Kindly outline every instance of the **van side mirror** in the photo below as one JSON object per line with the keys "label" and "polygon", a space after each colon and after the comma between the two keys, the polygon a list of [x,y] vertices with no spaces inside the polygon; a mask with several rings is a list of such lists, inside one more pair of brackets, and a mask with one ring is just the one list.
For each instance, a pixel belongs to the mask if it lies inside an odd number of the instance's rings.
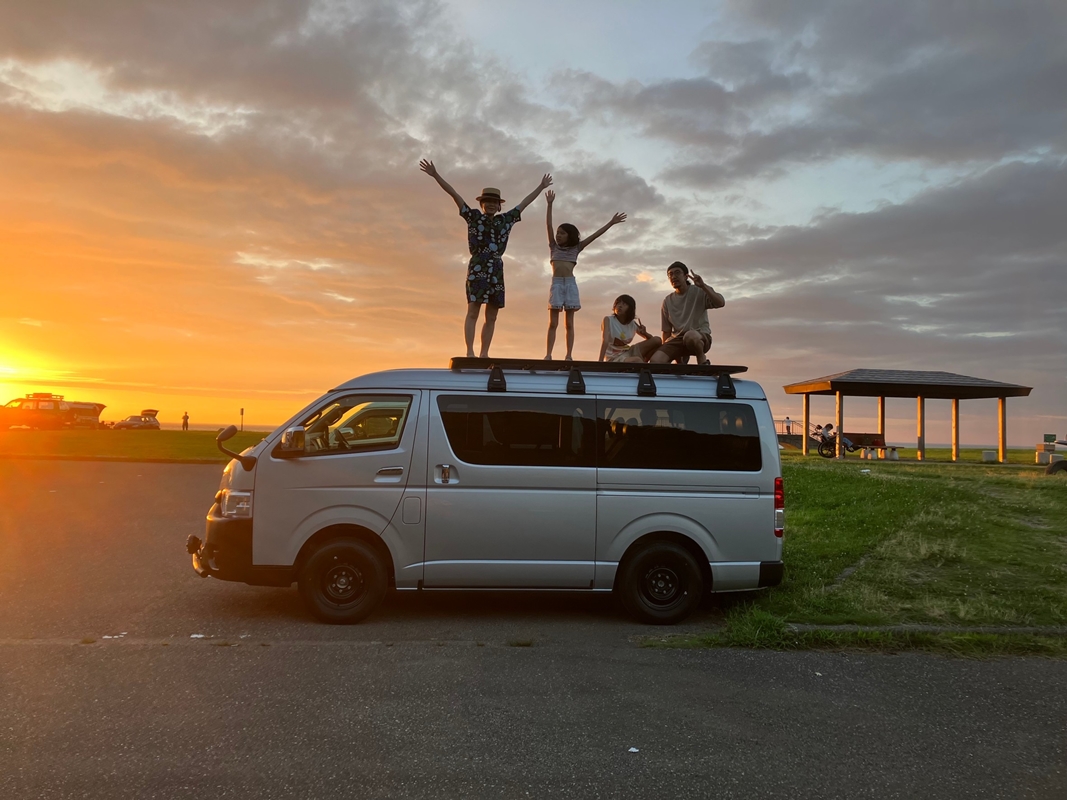
{"label": "van side mirror", "polygon": [[231,425],[217,433],[216,443],[219,450],[223,453],[238,461],[246,471],[251,471],[255,466],[257,462],[255,456],[243,456],[228,449],[223,446],[224,442],[232,438],[239,431],[235,425]]}
{"label": "van side mirror", "polygon": [[280,455],[302,455],[305,451],[305,430],[303,426],[294,426],[285,430],[277,450]]}

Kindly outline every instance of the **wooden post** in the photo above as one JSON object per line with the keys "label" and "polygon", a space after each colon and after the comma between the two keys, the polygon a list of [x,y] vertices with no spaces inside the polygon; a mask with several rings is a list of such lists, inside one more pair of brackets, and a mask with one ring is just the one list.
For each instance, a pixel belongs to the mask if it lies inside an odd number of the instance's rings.
{"label": "wooden post", "polygon": [[959,460],[959,398],[953,398],[952,401],[952,455],[951,457],[954,462]]}
{"label": "wooden post", "polygon": [[998,459],[1000,463],[1005,463],[1007,446],[1006,435],[1006,397],[1000,397],[998,401],[999,432],[998,451]]}
{"label": "wooden post", "polygon": [[925,459],[925,398],[921,397],[917,397],[917,460],[921,461]]}
{"label": "wooden post", "polygon": [[[885,397],[881,395],[878,399],[878,432],[884,442],[886,433],[885,422]],[[886,442],[886,447],[881,450],[881,457],[884,458],[888,456],[888,446]]]}
{"label": "wooden post", "polygon": [[836,457],[839,459],[845,459],[845,451],[843,441],[843,408],[844,396],[839,390],[836,394],[836,434],[835,438],[836,444]]}
{"label": "wooden post", "polygon": [[810,415],[810,395],[806,393],[803,395],[802,416],[802,455],[807,456],[810,449],[809,445]]}

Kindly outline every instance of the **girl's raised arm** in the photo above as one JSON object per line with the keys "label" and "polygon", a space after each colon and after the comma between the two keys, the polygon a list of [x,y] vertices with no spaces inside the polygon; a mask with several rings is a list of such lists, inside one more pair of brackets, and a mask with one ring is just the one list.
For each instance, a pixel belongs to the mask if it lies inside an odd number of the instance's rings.
{"label": "girl's raised arm", "polygon": [[451,185],[440,176],[432,161],[424,159],[419,163],[420,170],[434,178],[444,191],[451,196],[461,210],[467,205],[461,196],[455,191]]}
{"label": "girl's raised arm", "polygon": [[555,191],[548,190],[545,195],[547,204],[546,219],[548,242],[550,250],[555,243],[555,239],[553,227],[552,211],[552,207],[555,197]]}
{"label": "girl's raised arm", "polygon": [[518,206],[520,213],[534,201],[543,189],[545,189],[552,184],[552,178],[551,174],[545,174],[537,188],[521,201]]}
{"label": "girl's raised arm", "polygon": [[603,234],[614,225],[624,222],[627,217],[626,213],[615,213],[609,222],[579,243],[579,252],[584,249],[592,242]]}

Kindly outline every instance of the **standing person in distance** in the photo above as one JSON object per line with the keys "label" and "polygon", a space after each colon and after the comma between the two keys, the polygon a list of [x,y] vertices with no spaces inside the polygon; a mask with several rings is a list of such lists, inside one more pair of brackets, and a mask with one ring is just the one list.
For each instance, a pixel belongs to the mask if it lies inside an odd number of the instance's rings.
{"label": "standing person in distance", "polygon": [[466,282],[467,311],[464,326],[464,337],[467,357],[474,357],[474,335],[480,308],[485,305],[485,315],[481,335],[479,357],[487,358],[495,328],[498,312],[505,304],[503,257],[513,225],[521,219],[521,212],[536,199],[540,192],[552,184],[551,174],[545,174],[538,186],[513,209],[501,215],[503,200],[499,189],[487,186],[476,200],[481,205],[481,211],[469,207],[463,199],[439,174],[432,161],[424,159],[420,163],[420,170],[431,176],[456,203],[461,217],[467,222],[470,258]]}
{"label": "standing person in distance", "polygon": [[553,277],[549,295],[549,325],[547,335],[547,345],[546,360],[551,360],[556,336],[560,312],[564,310],[567,346],[565,360],[571,361],[574,342],[574,315],[581,307],[578,289],[574,275],[578,255],[591,243],[613,226],[626,221],[626,213],[615,213],[610,221],[583,241],[578,230],[572,223],[563,223],[554,231],[552,209],[556,193],[550,189],[545,195],[547,200],[546,223]]}
{"label": "standing person in distance", "polygon": [[[654,363],[667,363],[677,360],[684,364],[690,355],[696,356],[698,364],[709,364],[706,354],[711,348],[712,338],[707,310],[722,308],[725,304],[724,297],[706,284],[700,276],[691,272],[684,263],[676,261],[667,268],[668,279],[675,291],[664,299],[661,310],[661,326],[663,334],[663,344],[652,356],[650,361]],[[692,284],[688,283],[691,276]]]}

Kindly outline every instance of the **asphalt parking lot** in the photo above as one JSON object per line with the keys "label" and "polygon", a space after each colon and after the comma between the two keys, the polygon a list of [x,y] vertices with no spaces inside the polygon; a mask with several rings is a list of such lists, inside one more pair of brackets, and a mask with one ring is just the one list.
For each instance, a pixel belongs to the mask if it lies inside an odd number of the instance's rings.
{"label": "asphalt parking lot", "polygon": [[[257,588],[197,578],[182,547],[188,533],[199,533],[221,469],[208,466],[0,460],[0,797],[666,797],[1067,797],[1067,662],[1037,659],[957,660],[921,655],[894,656],[647,649],[638,641],[656,631],[631,623],[606,596],[480,593],[391,595],[383,609],[359,627],[323,626],[308,617],[295,590]],[[719,614],[711,605],[684,626],[695,631],[715,625]]]}

